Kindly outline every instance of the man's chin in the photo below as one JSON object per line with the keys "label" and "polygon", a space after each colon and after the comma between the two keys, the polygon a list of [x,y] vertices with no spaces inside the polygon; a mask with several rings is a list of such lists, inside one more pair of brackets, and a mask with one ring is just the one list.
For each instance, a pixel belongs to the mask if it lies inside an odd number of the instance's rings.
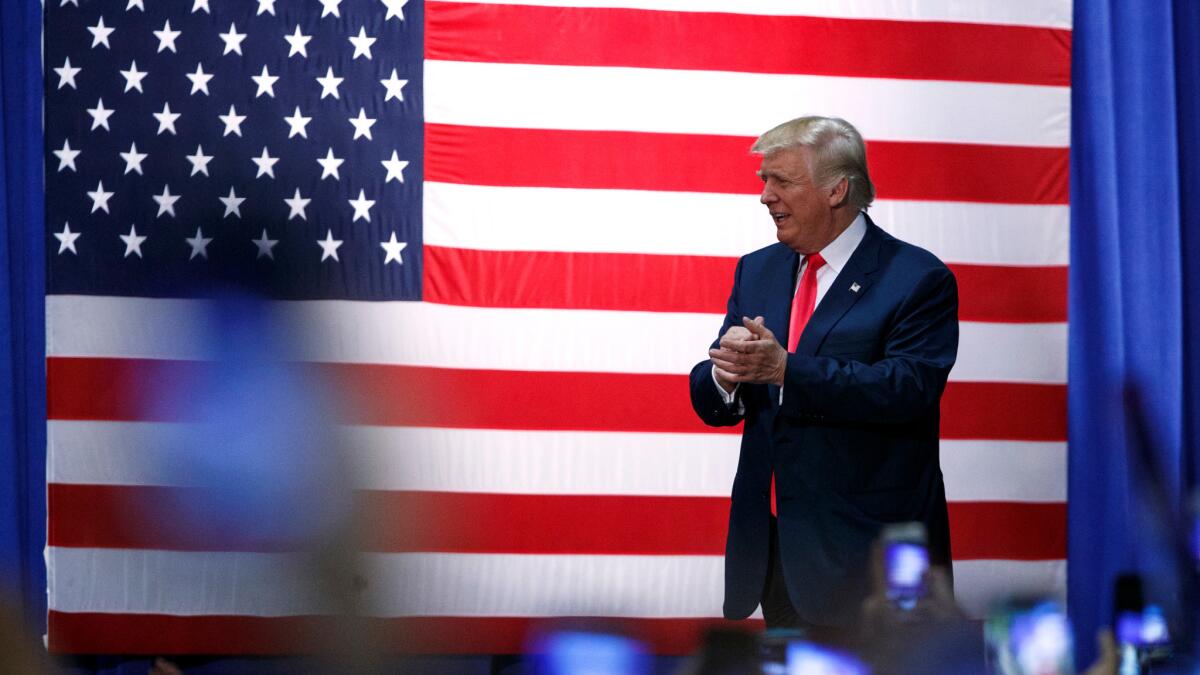
{"label": "man's chin", "polygon": [[777,240],[782,243],[794,249],[795,248],[791,242],[791,238],[790,238],[785,230],[777,228],[776,233]]}

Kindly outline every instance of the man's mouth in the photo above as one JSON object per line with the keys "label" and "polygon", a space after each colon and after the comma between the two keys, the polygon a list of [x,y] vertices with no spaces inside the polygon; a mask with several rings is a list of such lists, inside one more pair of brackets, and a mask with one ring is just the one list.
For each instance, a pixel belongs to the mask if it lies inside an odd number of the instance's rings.
{"label": "man's mouth", "polygon": [[769,213],[777,225],[783,222],[790,214],[786,213],[776,212]]}

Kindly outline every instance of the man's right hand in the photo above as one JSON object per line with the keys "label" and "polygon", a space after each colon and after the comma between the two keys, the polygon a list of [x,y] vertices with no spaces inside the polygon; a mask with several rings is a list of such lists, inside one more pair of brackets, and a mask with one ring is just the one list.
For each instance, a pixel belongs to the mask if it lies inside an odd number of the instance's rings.
{"label": "man's right hand", "polygon": [[[721,338],[721,342],[728,340],[738,340],[745,341],[758,339],[757,337],[746,328],[740,325],[732,325]],[[718,384],[724,389],[726,393],[732,393],[737,386],[737,382],[733,381],[730,374],[723,370],[714,363],[713,366],[713,373]]]}

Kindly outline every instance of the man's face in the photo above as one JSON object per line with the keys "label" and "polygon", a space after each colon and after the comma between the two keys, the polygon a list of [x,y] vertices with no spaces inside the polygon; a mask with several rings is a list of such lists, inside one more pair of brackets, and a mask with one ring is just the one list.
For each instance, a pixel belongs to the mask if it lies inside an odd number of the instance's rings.
{"label": "man's face", "polygon": [[763,190],[759,201],[767,207],[776,226],[778,240],[803,255],[818,252],[839,235],[835,221],[835,202],[832,189],[819,187],[814,184],[809,162],[809,150],[803,146],[776,151],[763,157],[758,174],[763,182]]}

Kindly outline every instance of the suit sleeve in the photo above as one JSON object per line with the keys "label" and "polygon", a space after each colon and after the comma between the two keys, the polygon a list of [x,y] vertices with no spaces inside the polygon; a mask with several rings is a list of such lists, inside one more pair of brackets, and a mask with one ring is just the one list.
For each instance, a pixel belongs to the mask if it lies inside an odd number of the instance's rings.
{"label": "suit sleeve", "polygon": [[[730,405],[725,403],[713,380],[711,360],[705,359],[695,365],[690,374],[690,391],[692,407],[703,422],[710,426],[734,426],[742,420],[740,397],[745,389],[745,385],[739,387],[734,403]],[[740,281],[742,270],[742,260],[739,261],[735,270],[733,288],[727,303],[727,311],[723,324],[711,346],[715,348],[719,343],[720,337],[734,324],[741,324],[741,315],[738,302]]]}
{"label": "suit sleeve", "polygon": [[948,268],[940,266],[927,270],[900,304],[886,332],[883,359],[871,364],[831,357],[788,354],[781,413],[789,417],[829,423],[902,424],[927,417],[936,412],[950,371],[956,359],[958,340],[958,301],[956,280]]}

